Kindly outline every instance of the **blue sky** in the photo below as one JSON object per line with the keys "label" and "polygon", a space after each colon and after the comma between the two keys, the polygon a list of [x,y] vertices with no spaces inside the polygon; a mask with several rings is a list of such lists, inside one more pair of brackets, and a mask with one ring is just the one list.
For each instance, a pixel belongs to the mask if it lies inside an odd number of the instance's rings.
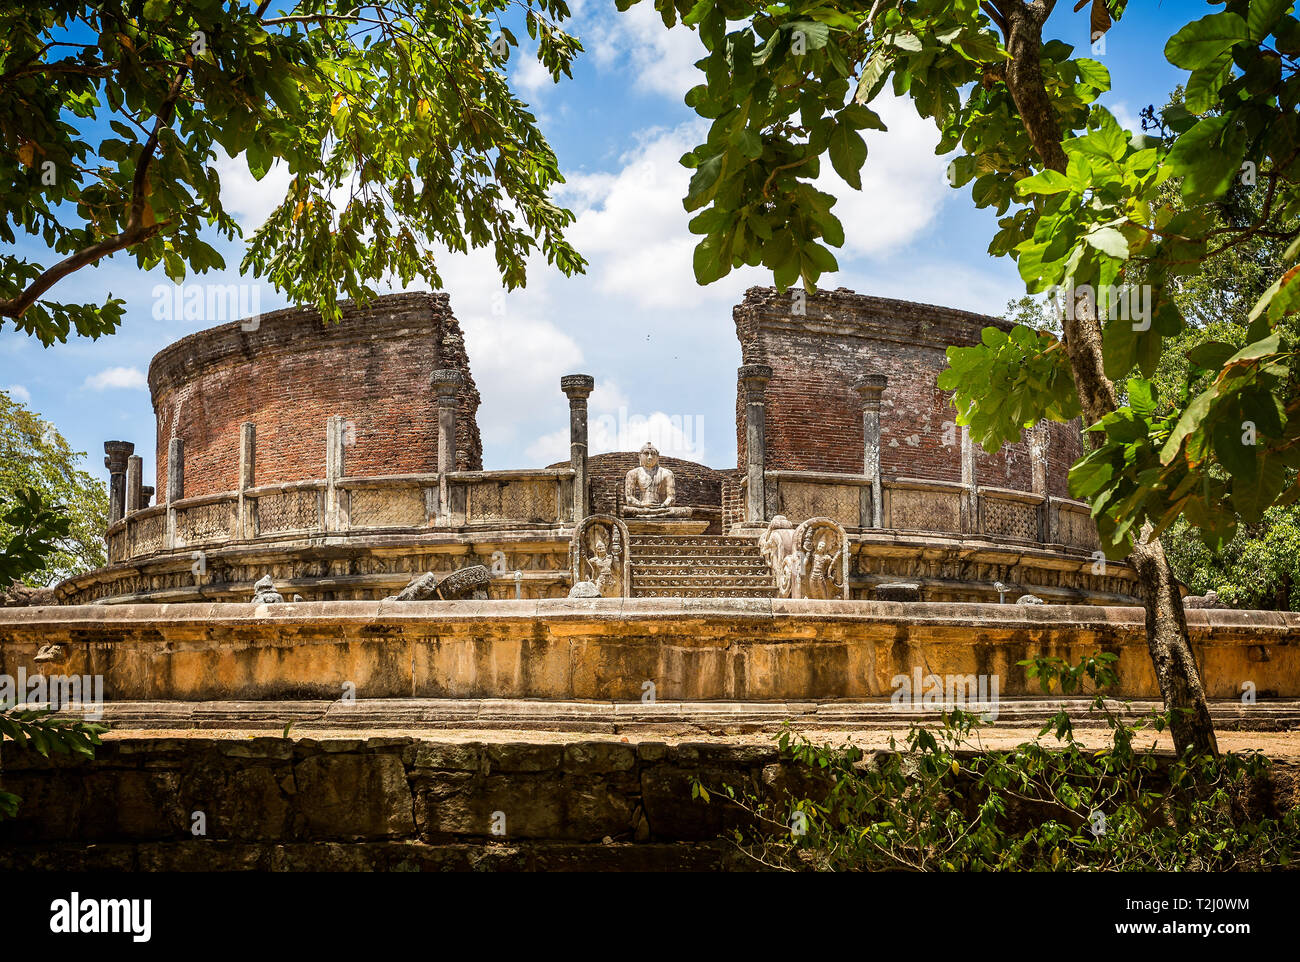
{"label": "blue sky", "polygon": [[[647,2],[620,15],[609,0],[579,0],[571,26],[587,47],[570,79],[557,86],[527,57],[516,51],[508,67],[521,96],[532,104],[567,176],[558,198],[578,215],[569,237],[591,263],[586,275],[566,280],[540,260],[531,266],[527,290],[504,294],[489,251],[442,260],[445,288],[466,335],[470,363],[484,401],[479,413],[486,468],[528,467],[567,459],[567,402],[557,387],[560,375],[573,372],[592,373],[598,384],[591,401],[593,451],[635,449],[652,432],[664,453],[724,467],[735,464],[734,375],[741,356],[729,310],[749,285],[771,283],[761,270],[742,270],[703,290],[695,285],[690,265],[693,242],[681,204],[689,174],[676,160],[701,140],[704,126],[683,103],[683,94],[697,82],[698,37],[682,28],[666,31]],[[838,274],[822,276],[822,285],[997,314],[1024,290],[1011,261],[988,258],[984,248],[996,227],[993,213],[974,210],[967,190],[950,190],[942,178],[947,161],[932,154],[938,133],[901,100],[878,105],[891,131],[871,134],[861,193],[829,176],[822,186],[837,195],[847,237]],[[54,292],[59,300],[101,302],[107,290],[127,301],[126,318],[117,335],[44,348],[6,323],[0,330],[0,386],[56,424],[96,476],[104,476],[102,442],[110,437],[134,441],[149,480],[154,470],[154,419],[144,375],[155,352],[186,334],[223,320],[156,320],[154,289],[171,283],[159,271],[143,273],[121,253],[62,282]],[[1136,1],[1096,55],[1111,71],[1114,91],[1103,101],[1132,129],[1146,103],[1162,104],[1182,75],[1162,57],[1163,42],[1181,24],[1218,8],[1189,0],[1160,3]],[[227,206],[249,235],[278,199],[288,178],[274,171],[258,184],[238,158],[219,163]],[[1087,46],[1088,16],[1063,0],[1049,24],[1054,35],[1079,47]],[[237,281],[243,243],[220,244],[231,270],[189,278],[189,282],[219,284]],[[267,311],[285,303],[269,285],[262,285],[258,305]],[[48,262],[43,250],[23,244],[21,254]]]}

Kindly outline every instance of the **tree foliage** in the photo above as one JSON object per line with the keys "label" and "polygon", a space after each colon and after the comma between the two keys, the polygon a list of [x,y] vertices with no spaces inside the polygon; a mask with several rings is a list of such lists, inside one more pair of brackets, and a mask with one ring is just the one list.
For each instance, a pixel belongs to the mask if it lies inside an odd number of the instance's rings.
{"label": "tree foliage", "polygon": [[[1107,551],[1122,557],[1146,524],[1148,541],[1182,514],[1214,540],[1230,536],[1237,516],[1256,522],[1271,503],[1296,497],[1292,469],[1300,465],[1300,393],[1295,390],[1293,345],[1284,322],[1300,299],[1294,222],[1300,205],[1298,188],[1300,23],[1279,0],[1234,0],[1175,31],[1163,48],[1168,61],[1188,74],[1186,103],[1164,112],[1159,133],[1132,136],[1097,99],[1111,87],[1106,66],[1060,40],[1036,40],[1049,16],[1073,14],[1049,0],[907,0],[891,4],[749,3],[738,0],[655,0],[667,24],[678,18],[698,30],[707,54],[699,63],[705,79],[686,99],[711,125],[706,141],[682,158],[695,171],[684,205],[696,215],[696,278],[704,284],[743,264],[765,264],[782,288],[801,280],[808,288],[836,265],[831,250],[844,242],[833,199],[811,186],[824,157],[852,187],[867,156],[861,130],[884,127],[870,105],[886,87],[905,97],[942,132],[937,152],[951,155],[950,181],[1001,217],[989,253],[1014,258],[1030,294],[1067,291],[1068,308],[1102,318],[1100,344],[1076,343],[1022,328],[972,349],[954,349],[940,386],[954,391],[961,421],[993,450],[1041,418],[1070,418],[1083,407],[1097,447],[1071,472],[1071,491],[1090,501]],[[1151,385],[1164,345],[1188,326],[1174,292],[1253,237],[1284,242],[1286,268],[1250,310],[1246,344],[1206,343],[1189,360],[1207,379],[1203,390],[1169,410]],[[1260,193],[1258,217],[1239,223],[1221,216],[1223,201],[1251,170]],[[1124,3],[1093,3],[1093,28],[1110,29]],[[1125,285],[1143,283],[1146,309],[1133,317]],[[1176,178],[1181,205],[1169,203],[1166,185]]]}
{"label": "tree foliage", "polygon": [[1167,724],[1162,713],[1131,721],[1128,707],[1113,703],[1101,694],[1117,680],[1113,654],[1095,654],[1073,665],[1049,657],[1019,663],[1048,692],[1091,696],[1090,715],[1104,724],[1100,751],[1094,739],[1076,737],[1073,719],[1064,707],[1048,720],[1036,737],[1010,750],[987,750],[980,742],[981,717],[958,708],[944,711],[940,728],[913,724],[900,745],[891,738],[888,751],[867,752],[853,745],[818,745],[786,729],[777,740],[792,773],[760,785],[707,784],[697,778],[692,794],[706,803],[724,806],[738,815],[729,839],[744,856],[769,869],[792,871],[1228,871],[1287,867],[1300,855],[1300,807],[1270,806],[1270,760],[1255,752],[1214,757],[1185,752],[1174,759],[1140,743]]}
{"label": "tree foliage", "polygon": [[117,328],[124,302],[111,296],[101,304],[64,303],[52,297],[58,280],[115,252],[128,251],[142,270],[162,265],[173,282],[226,264],[204,234],[235,238],[241,230],[224,206],[217,160],[242,156],[258,180],[279,163],[292,175],[286,195],[251,239],[241,269],[268,279],[294,303],[313,304],[334,319],[340,296],[364,300],[380,281],[441,283],[434,248],[492,247],[503,282],[509,289],[525,283],[525,257],[538,249],[565,274],[580,271],[585,263],[563,237],[573,214],[553,204],[548,191],[562,180],[556,158],[525,104],[512,94],[505,63],[519,41],[500,19],[511,12],[522,16],[542,64],[557,81],[581,47],[561,26],[570,14],[564,0],[403,0],[363,6],[335,0],[263,0],[259,5],[219,0],[115,0],[92,4],[63,0],[40,4],[0,1],[0,191],[7,197],[0,238],[13,245],[21,235],[40,241],[57,258],[48,264],[0,253],[0,315],[47,344],[75,334],[96,337]]}
{"label": "tree foliage", "polygon": [[[0,585],[28,578],[34,573],[49,568],[49,556],[58,550],[58,542],[67,536],[70,522],[61,505],[45,502],[38,491],[24,487],[15,492],[10,500],[0,498]],[[77,753],[92,756],[105,726],[75,719],[55,717],[53,709],[27,708],[20,711],[16,706],[0,703],[0,747],[7,738],[21,751],[35,751],[42,755]],[[22,798],[12,793],[0,790],[0,818],[14,817]]]}
{"label": "tree foliage", "polygon": [[[104,484],[77,466],[83,452],[74,452],[53,425],[0,390],[0,505],[13,505],[13,510],[25,509],[27,519],[35,518],[27,492],[38,494],[43,505],[58,505],[59,530],[49,529],[49,549],[42,551],[40,565],[27,563],[22,578],[31,586],[51,585],[67,577],[105,565],[106,559],[103,536],[108,520],[108,500]],[[0,515],[0,539],[17,544],[22,528]],[[0,574],[0,591],[17,575]]]}

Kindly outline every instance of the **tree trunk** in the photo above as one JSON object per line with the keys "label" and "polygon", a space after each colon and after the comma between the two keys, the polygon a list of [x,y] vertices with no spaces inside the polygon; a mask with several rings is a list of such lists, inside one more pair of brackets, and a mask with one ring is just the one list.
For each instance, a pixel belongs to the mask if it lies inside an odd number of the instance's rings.
{"label": "tree trunk", "polygon": [[[1137,574],[1144,607],[1148,646],[1165,706],[1171,717],[1171,733],[1178,752],[1189,748],[1217,756],[1217,742],[1201,678],[1190,641],[1179,587],[1159,540],[1144,540],[1151,527],[1147,524],[1129,559]],[[1011,57],[1006,74],[1008,88],[1027,133],[1045,167],[1065,173],[1066,167],[1060,124],[1043,81],[1040,58],[1042,28],[1055,0],[995,0],[995,5],[1005,22],[1006,47]],[[1091,425],[1118,408],[1119,397],[1114,385],[1104,374],[1101,327],[1090,298],[1080,297],[1063,323],[1064,342],[1085,422]]]}
{"label": "tree trunk", "polygon": [[[1217,741],[1201,677],[1190,642],[1180,591],[1159,539],[1136,542],[1128,558],[1138,576],[1139,589],[1144,603],[1147,643],[1165,706],[1170,715],[1171,731],[1176,749],[1181,752],[1190,747],[1198,754],[1218,755]],[[1152,528],[1148,523],[1143,529],[1143,537]]]}

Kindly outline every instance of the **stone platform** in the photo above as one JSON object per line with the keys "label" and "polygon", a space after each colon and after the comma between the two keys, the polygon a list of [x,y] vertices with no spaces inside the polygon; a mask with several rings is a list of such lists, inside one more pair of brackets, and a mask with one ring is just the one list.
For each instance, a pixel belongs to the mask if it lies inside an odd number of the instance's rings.
{"label": "stone platform", "polygon": [[[1118,655],[1119,697],[1152,698],[1159,694],[1146,645],[1143,610],[1136,608],[702,598],[630,598],[624,599],[425,602],[339,602],[82,606],[0,609],[0,673],[101,675],[109,701],[335,700],[349,692],[357,698],[485,698],[636,702],[652,689],[657,701],[815,701],[889,696],[896,675],[997,676],[1002,698],[1034,695],[1039,689],[1017,662],[1044,654],[1074,661],[1100,650]],[[1231,699],[1251,690],[1259,699],[1300,697],[1300,613],[1193,609],[1186,614],[1209,697]],[[61,661],[37,664],[36,653],[49,644],[61,646]]]}

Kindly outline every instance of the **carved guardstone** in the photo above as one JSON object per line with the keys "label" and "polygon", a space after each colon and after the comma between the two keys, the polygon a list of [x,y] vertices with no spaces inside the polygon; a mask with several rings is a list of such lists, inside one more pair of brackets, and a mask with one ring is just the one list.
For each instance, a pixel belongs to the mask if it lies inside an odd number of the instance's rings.
{"label": "carved guardstone", "polygon": [[625,597],[629,594],[630,568],[628,553],[629,534],[627,525],[613,516],[597,514],[589,516],[576,526],[570,544],[571,598],[612,597]]}
{"label": "carved guardstone", "polygon": [[844,528],[832,519],[822,517],[809,519],[796,527],[784,516],[778,515],[769,523],[767,531],[759,538],[760,553],[767,562],[776,584],[778,597],[824,600],[849,597],[848,570],[849,543]]}

